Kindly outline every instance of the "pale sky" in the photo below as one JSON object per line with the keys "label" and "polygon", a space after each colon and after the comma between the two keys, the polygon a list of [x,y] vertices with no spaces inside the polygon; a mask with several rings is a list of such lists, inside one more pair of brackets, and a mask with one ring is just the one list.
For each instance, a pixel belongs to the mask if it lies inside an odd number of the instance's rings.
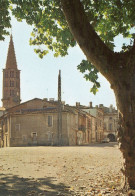
{"label": "pale sky", "polygon": [[[57,82],[59,69],[61,69],[62,79],[62,100],[71,105],[75,105],[76,102],[79,102],[84,105],[89,105],[89,102],[92,101],[94,106],[99,104],[103,104],[106,106],[110,106],[111,103],[116,107],[115,97],[113,92],[110,88],[110,85],[106,79],[100,75],[99,80],[101,83],[101,87],[96,95],[93,95],[90,91],[92,84],[88,82],[83,78],[83,74],[77,70],[77,66],[85,57],[83,53],[78,46],[69,50],[69,55],[63,58],[59,57],[55,58],[51,52],[41,60],[34,51],[34,46],[30,46],[29,43],[30,34],[32,31],[32,27],[28,26],[25,22],[17,22],[16,19],[12,19],[12,32],[17,62],[18,67],[21,71],[21,98],[22,102],[35,98],[53,98],[57,99]],[[2,69],[5,68],[10,36],[7,36],[4,42],[0,40],[0,81],[1,79],[0,86],[0,99],[1,101],[2,95]],[[121,43],[121,38],[116,38],[117,46],[117,51]],[[0,102],[0,107],[3,104]]]}

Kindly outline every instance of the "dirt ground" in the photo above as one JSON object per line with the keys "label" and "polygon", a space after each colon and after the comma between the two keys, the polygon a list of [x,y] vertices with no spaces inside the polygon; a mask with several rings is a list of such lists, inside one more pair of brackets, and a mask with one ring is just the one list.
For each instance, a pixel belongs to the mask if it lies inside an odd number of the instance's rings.
{"label": "dirt ground", "polygon": [[122,164],[123,159],[121,154],[116,143],[112,143],[108,144],[100,144],[88,146],[68,147],[20,147],[0,148],[0,196],[36,196],[40,195],[49,196],[62,195],[60,196],[73,195],[78,195],[87,196],[96,195],[100,196],[105,195],[119,195],[126,195],[119,189],[123,181],[123,177],[121,172]]}

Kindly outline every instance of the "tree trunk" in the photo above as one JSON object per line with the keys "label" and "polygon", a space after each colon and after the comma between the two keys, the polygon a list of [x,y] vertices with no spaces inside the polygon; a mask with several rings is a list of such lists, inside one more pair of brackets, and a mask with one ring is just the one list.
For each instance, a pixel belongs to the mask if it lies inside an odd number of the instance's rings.
{"label": "tree trunk", "polygon": [[119,128],[118,135],[120,143],[120,150],[122,151],[124,159],[125,159],[124,168],[123,174],[124,173],[125,174],[128,184],[131,189],[135,189],[135,74],[130,74],[126,73],[126,78],[122,77],[123,78],[119,78],[119,83],[114,87],[115,97],[116,95],[117,104],[119,111],[120,126]]}
{"label": "tree trunk", "polygon": [[124,53],[115,53],[108,48],[101,40],[92,27],[89,20],[87,18],[82,4],[80,0],[61,0],[62,8],[70,29],[72,33],[78,44],[86,56],[87,58],[110,83],[111,87],[114,91],[120,116],[120,129],[118,133],[121,143],[120,148],[123,153],[123,156],[125,160],[125,169],[124,173],[127,179],[130,188],[135,190],[135,63],[134,65],[135,59],[135,42],[131,50]]}

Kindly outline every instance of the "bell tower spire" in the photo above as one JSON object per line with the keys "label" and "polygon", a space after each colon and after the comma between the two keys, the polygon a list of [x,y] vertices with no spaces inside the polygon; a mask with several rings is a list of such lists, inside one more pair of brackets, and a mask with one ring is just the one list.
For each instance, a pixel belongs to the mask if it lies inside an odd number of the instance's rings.
{"label": "bell tower spire", "polygon": [[7,68],[3,69],[3,96],[2,100],[3,104],[3,107],[8,108],[12,107],[16,105],[20,104],[20,70],[18,70],[17,65],[15,52],[14,47],[13,38],[11,33],[10,40],[8,51],[6,63],[6,67]]}
{"label": "bell tower spire", "polygon": [[7,59],[6,64],[6,68],[9,69],[14,68],[12,69],[17,69],[17,65],[15,53],[14,47],[12,34],[11,33],[10,40],[8,51]]}

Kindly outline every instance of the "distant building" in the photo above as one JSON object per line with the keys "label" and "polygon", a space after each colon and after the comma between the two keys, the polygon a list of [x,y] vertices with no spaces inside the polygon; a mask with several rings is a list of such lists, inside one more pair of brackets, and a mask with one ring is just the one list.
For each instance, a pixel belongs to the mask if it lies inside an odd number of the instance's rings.
{"label": "distant building", "polygon": [[104,125],[103,127],[104,121],[103,121],[104,119],[104,113],[102,109],[97,106],[95,107],[92,106],[92,102],[91,101],[89,106],[80,105],[80,102],[77,102],[76,105],[76,107],[82,111],[83,111],[90,115],[94,117],[92,120],[92,126],[94,130],[92,136],[92,142],[101,142],[104,136]]}
{"label": "distant building", "polygon": [[82,111],[66,105],[61,101],[61,72],[59,72],[58,81],[58,101],[54,101],[54,99],[46,100],[48,99],[33,99],[20,104],[20,71],[18,70],[16,60],[12,36],[11,34],[7,58],[6,67],[3,71],[3,96],[2,100],[3,104],[3,108],[0,109],[0,147],[21,146],[46,145],[80,145],[87,144],[92,142],[92,127],[91,122],[94,117]]}
{"label": "distant building", "polygon": [[4,107],[0,107],[0,117],[4,114],[5,108]]}
{"label": "distant building", "polygon": [[92,143],[101,142],[104,137],[108,137],[113,140],[117,137],[115,132],[117,128],[117,111],[112,108],[106,109],[108,108],[99,106],[93,107],[91,101],[89,106],[82,106],[78,101],[75,106],[70,106],[61,101],[61,71],[59,71],[58,80],[58,100],[56,101],[52,98],[48,100],[46,98],[42,100],[37,98],[27,101],[23,103],[20,103],[20,71],[18,70],[16,60],[12,37],[11,35],[7,58],[6,67],[3,71],[3,97],[2,99],[3,107],[0,108],[0,147],[23,146],[51,145],[64,145],[87,145]]}
{"label": "distant building", "polygon": [[77,107],[72,106],[68,106],[68,108],[72,109],[74,112],[74,110],[78,112],[78,123],[76,131],[77,131],[77,145],[84,144],[88,144],[97,142],[96,137],[96,118],[90,114]]}
{"label": "distant building", "polygon": [[109,138],[112,142],[117,140],[118,124],[118,111],[112,106],[114,105],[110,105],[110,107],[109,108],[102,105],[102,106],[104,113],[104,136]]}
{"label": "distant building", "polygon": [[[1,147],[20,146],[24,146],[47,145],[79,145],[90,144],[92,141],[91,135],[96,133],[92,133],[92,128],[91,124],[94,117],[80,110],[74,108],[70,106],[62,105],[62,111],[61,109],[62,117],[62,131],[60,137],[58,130],[58,101],[49,101],[36,98],[13,107],[6,110],[6,113],[0,117],[1,131],[1,139],[0,141]],[[93,136],[93,143],[94,141],[94,134]]]}
{"label": "distant building", "polygon": [[92,102],[90,102],[89,106],[86,106],[80,105],[80,102],[77,102],[76,105],[76,107],[85,112],[86,112],[96,118],[94,119],[93,119],[95,126],[95,130],[93,134],[94,137],[93,141],[96,142],[100,142],[105,138],[109,138],[111,142],[117,141],[118,123],[118,112],[111,104],[109,108],[104,106],[103,105],[103,104],[96,105],[95,107],[92,106]]}

